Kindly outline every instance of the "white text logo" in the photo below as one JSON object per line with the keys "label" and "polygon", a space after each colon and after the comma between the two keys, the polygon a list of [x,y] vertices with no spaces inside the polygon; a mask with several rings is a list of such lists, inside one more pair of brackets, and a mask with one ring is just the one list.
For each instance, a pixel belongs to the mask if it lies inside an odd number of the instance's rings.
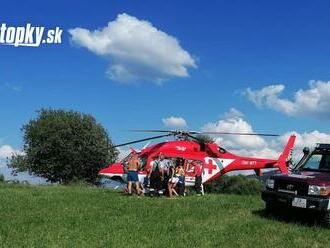
{"label": "white text logo", "polygon": [[19,46],[38,47],[42,44],[57,44],[61,43],[61,37],[63,30],[58,27],[53,29],[45,30],[45,27],[34,27],[29,23],[24,27],[9,27],[4,23],[2,23],[0,29],[0,45],[11,45],[17,47]]}

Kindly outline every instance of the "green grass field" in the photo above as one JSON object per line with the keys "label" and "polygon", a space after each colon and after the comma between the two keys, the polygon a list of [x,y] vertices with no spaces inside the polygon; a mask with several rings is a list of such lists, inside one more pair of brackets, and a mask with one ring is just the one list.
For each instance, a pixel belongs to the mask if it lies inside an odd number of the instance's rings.
{"label": "green grass field", "polygon": [[267,218],[263,216],[263,203],[258,196],[217,195],[207,195],[203,197],[194,196],[176,199],[156,198],[141,198],[124,196],[119,192],[103,189],[84,187],[44,186],[28,186],[0,184],[0,247],[7,247],[330,247],[330,231],[316,226],[296,223],[292,221],[277,220],[273,218]]}

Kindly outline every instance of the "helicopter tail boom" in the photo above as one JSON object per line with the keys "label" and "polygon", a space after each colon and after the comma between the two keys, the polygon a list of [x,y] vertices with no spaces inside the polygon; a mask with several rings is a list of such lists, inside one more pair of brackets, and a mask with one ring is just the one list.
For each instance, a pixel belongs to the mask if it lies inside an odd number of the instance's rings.
{"label": "helicopter tail boom", "polygon": [[288,163],[287,165],[288,159],[292,151],[295,141],[296,137],[295,135],[291,135],[289,138],[287,143],[282,153],[279,157],[277,161],[278,167],[280,169],[281,173],[287,173],[288,171]]}

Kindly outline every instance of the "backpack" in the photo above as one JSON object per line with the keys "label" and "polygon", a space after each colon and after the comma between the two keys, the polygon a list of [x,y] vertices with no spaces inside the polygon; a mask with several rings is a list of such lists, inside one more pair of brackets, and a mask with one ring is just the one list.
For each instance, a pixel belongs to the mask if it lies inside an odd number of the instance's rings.
{"label": "backpack", "polygon": [[[154,176],[157,175],[157,176],[160,175],[160,168],[159,161],[155,161],[155,164],[154,166],[153,166],[151,174]],[[156,165],[155,169],[154,167]]]}

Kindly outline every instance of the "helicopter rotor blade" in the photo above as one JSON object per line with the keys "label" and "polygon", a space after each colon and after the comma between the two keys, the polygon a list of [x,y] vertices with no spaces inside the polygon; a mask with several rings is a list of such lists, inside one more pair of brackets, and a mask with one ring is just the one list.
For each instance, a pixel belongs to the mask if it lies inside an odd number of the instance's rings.
{"label": "helicopter rotor blade", "polygon": [[142,132],[163,133],[181,134],[197,134],[202,133],[197,131],[183,130],[170,130],[154,129],[145,129],[147,130],[141,129],[137,129],[139,130],[129,130],[127,131],[138,132]]}
{"label": "helicopter rotor blade", "polygon": [[132,144],[141,142],[151,140],[165,137],[173,135],[171,134],[167,134],[165,135],[161,135],[148,138],[146,138],[142,139],[129,142],[120,144],[118,145],[113,146],[115,147],[119,147]]}
{"label": "helicopter rotor blade", "polygon": [[212,134],[229,135],[238,135],[255,136],[269,136],[276,137],[280,135],[276,134],[260,133],[250,133],[234,132],[199,132],[199,134]]}
{"label": "helicopter rotor blade", "polygon": [[172,133],[176,131],[174,130],[152,130],[148,129],[144,130],[140,129],[135,129],[133,130],[129,130],[127,131],[136,132],[149,132],[164,133]]}
{"label": "helicopter rotor blade", "polygon": [[275,137],[280,135],[276,134],[260,133],[253,133],[235,132],[209,132],[185,130],[163,130],[152,129],[148,130],[130,130],[128,131],[139,132],[154,132],[163,133],[182,134],[186,134],[184,135],[193,134],[210,134],[229,135],[237,135],[256,136],[270,136]]}

